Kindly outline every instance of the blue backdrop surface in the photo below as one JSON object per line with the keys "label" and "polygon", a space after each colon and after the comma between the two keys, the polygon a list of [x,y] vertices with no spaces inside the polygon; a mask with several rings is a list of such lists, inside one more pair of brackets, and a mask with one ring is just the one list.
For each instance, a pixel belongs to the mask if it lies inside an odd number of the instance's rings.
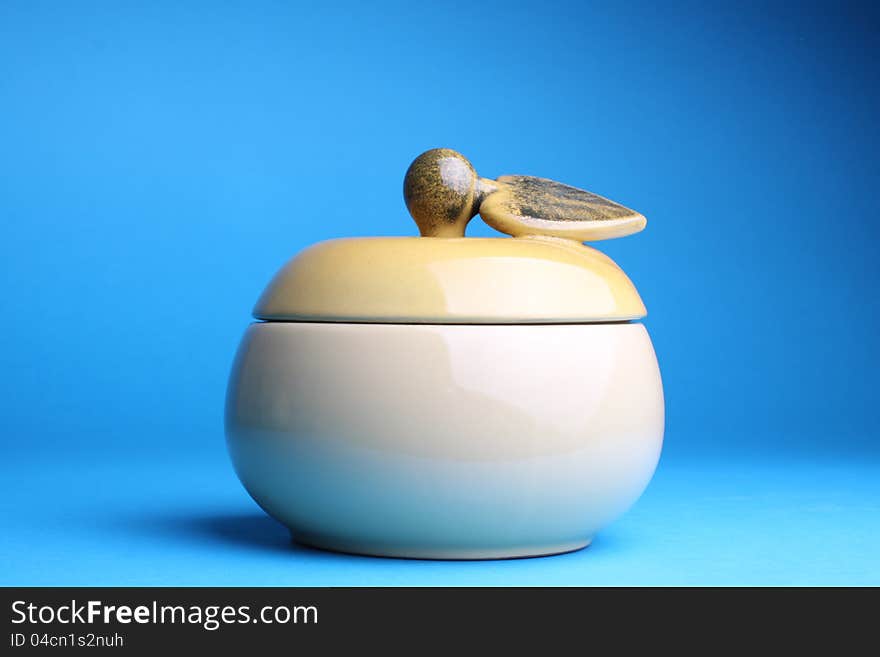
{"label": "blue backdrop surface", "polygon": [[[880,176],[880,11],[866,4],[668,3],[297,3],[255,2],[96,3],[4,2],[0,7],[0,243],[2,518],[0,584],[297,584],[880,583],[880,422],[877,409]],[[292,548],[236,482],[225,455],[221,412],[228,370],[251,307],[268,278],[293,254],[314,241],[340,236],[414,234],[401,197],[402,172],[417,153],[442,144],[464,152],[483,175],[534,174],[592,189],[646,214],[649,228],[635,237],[597,244],[626,270],[645,299],[667,398],[667,438],[661,469],[642,501],[588,550],[568,556],[507,562],[447,564],[357,558]],[[468,234],[494,234],[476,219]]]}

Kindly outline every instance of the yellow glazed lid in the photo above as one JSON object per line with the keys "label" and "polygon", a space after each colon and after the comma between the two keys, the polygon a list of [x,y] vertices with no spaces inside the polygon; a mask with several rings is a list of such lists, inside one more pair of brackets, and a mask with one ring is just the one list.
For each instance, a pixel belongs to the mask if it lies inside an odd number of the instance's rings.
{"label": "yellow glazed lid", "polygon": [[[461,153],[440,147],[424,152],[412,162],[404,178],[404,199],[422,237],[336,239],[319,243],[299,253],[276,275],[257,303],[253,314],[259,320],[396,323],[455,323],[488,324],[604,322],[633,320],[646,316],[645,308],[632,282],[609,257],[581,242],[624,236],[644,229],[647,220],[641,214],[591,192],[543,178],[510,174],[493,179],[481,177]],[[512,238],[465,238],[466,224],[478,214],[489,225]]]}
{"label": "yellow glazed lid", "polygon": [[646,316],[645,306],[631,281],[612,259],[597,250],[571,240],[549,237],[488,238],[452,237],[399,237],[391,238],[352,238],[331,240],[315,244],[295,256],[276,275],[255,305],[254,316],[262,321],[294,321],[398,323],[458,323],[489,324],[603,322],[632,320]]}

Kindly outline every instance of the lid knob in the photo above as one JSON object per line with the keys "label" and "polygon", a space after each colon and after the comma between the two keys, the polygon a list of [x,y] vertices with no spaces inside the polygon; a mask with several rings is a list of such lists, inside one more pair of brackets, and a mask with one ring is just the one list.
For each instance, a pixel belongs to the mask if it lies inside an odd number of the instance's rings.
{"label": "lid knob", "polygon": [[543,178],[518,175],[506,175],[494,180],[479,177],[471,163],[461,153],[445,148],[436,148],[423,153],[413,161],[406,173],[404,181],[404,199],[423,237],[464,237],[467,224],[478,213],[490,227],[514,237],[541,236],[571,239],[578,242],[599,240],[628,235],[643,230],[647,220],[639,213],[591,192]]}
{"label": "lid knob", "polygon": [[404,196],[406,204],[422,235],[426,237],[464,237],[466,224],[477,214],[478,206],[476,196],[478,176],[471,163],[461,154],[451,149],[437,148],[422,153],[412,163],[406,173],[404,181]]}

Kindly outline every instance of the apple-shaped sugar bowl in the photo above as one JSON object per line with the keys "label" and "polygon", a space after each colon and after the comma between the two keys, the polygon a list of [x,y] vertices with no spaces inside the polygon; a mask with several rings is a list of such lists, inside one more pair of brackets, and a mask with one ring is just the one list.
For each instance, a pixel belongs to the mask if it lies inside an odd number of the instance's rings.
{"label": "apple-shaped sugar bowl", "polygon": [[[587,547],[597,532],[634,503],[651,479],[660,455],[665,424],[661,376],[652,344],[641,318],[647,313],[633,283],[609,257],[581,243],[636,232],[645,226],[644,216],[594,194],[541,178],[506,176],[493,180],[478,177],[469,162],[453,150],[435,149],[418,157],[407,172],[403,194],[421,237],[336,239],[315,244],[298,254],[279,271],[258,301],[232,368],[226,403],[227,444],[237,474],[251,496],[267,513],[288,527],[297,543],[344,552],[414,558],[475,559],[548,555]],[[465,238],[465,224],[478,213],[490,225],[513,237]]]}

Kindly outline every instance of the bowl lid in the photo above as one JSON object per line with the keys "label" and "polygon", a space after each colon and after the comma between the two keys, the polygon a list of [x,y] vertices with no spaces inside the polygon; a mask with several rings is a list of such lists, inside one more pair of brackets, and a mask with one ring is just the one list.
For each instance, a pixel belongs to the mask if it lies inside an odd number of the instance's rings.
{"label": "bowl lid", "polygon": [[604,322],[632,320],[646,316],[645,306],[631,281],[612,259],[595,249],[567,239],[531,236],[510,238],[436,237],[350,238],[322,241],[300,252],[279,271],[258,300],[253,312],[256,319],[272,321],[368,322],[377,323],[462,323],[485,324]]}

